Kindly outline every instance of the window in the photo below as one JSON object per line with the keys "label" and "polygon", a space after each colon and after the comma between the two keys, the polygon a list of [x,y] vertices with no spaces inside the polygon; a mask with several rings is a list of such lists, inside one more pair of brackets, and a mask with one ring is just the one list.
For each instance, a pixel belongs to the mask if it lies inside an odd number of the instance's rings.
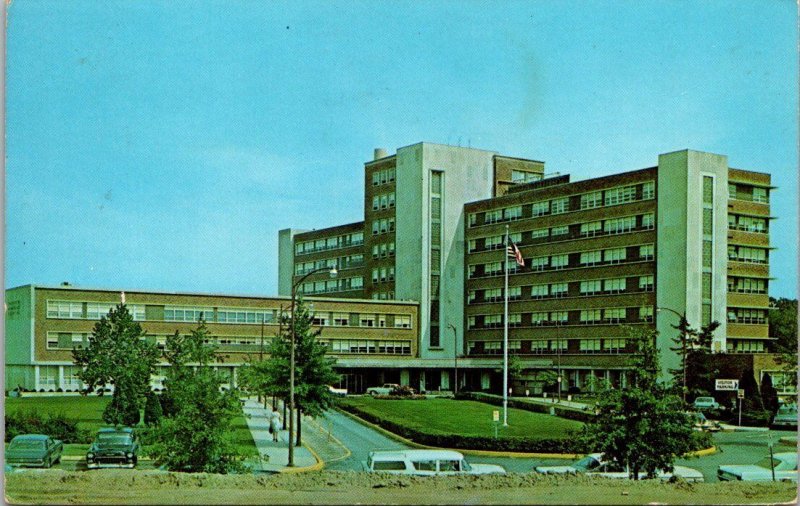
{"label": "window", "polygon": [[582,252],[580,255],[580,265],[585,266],[591,266],[597,264],[601,262],[601,250],[596,251]]}
{"label": "window", "polygon": [[580,310],[580,323],[587,324],[598,323],[602,321],[601,314],[601,309],[594,309],[590,310]]}
{"label": "window", "polygon": [[332,318],[333,326],[349,326],[349,313],[333,313]]}
{"label": "window", "polygon": [[643,183],[642,188],[642,199],[646,200],[649,199],[653,199],[655,196],[655,181],[651,181]]}
{"label": "window", "polygon": [[469,227],[472,227],[477,225],[477,213],[469,213],[468,217],[468,221]]}
{"label": "window", "polygon": [[521,326],[521,316],[523,316],[519,313],[511,313],[513,314],[509,314],[509,327],[517,327]]}
{"label": "window", "polygon": [[643,306],[639,308],[639,320],[643,322],[653,322],[653,316],[654,312],[653,310],[653,306]]}
{"label": "window", "polygon": [[551,214],[561,214],[567,212],[569,209],[569,200],[568,196],[563,198],[555,199],[551,201]]}
{"label": "window", "polygon": [[490,224],[502,221],[502,210],[494,210],[492,211],[486,211],[484,219],[485,224]]}
{"label": "window", "polygon": [[736,199],[737,197],[737,188],[736,184],[732,183],[728,183],[728,189],[729,199]]}
{"label": "window", "polygon": [[602,205],[602,191],[597,191],[581,195],[580,200],[580,206],[581,210],[586,209],[596,208]]}
{"label": "window", "polygon": [[516,206],[514,207],[506,208],[503,212],[505,221],[516,220],[522,218],[522,206]]}
{"label": "window", "polygon": [[217,323],[245,323],[258,324],[262,323],[262,318],[264,323],[271,323],[274,319],[274,315],[272,310],[260,310],[244,308],[218,308],[217,313]]}
{"label": "window", "polygon": [[473,239],[470,239],[468,242],[468,252],[471,252],[469,253],[476,251],[477,247],[477,240]]}
{"label": "window", "polygon": [[503,236],[493,236],[485,238],[484,245],[485,249],[489,250],[502,248],[503,244]]}
{"label": "window", "polygon": [[549,324],[549,312],[532,312],[531,315],[531,325],[536,326],[541,326]]}
{"label": "window", "polygon": [[547,283],[542,285],[532,285],[531,295],[533,299],[542,299],[548,297],[549,289]]}
{"label": "window", "polygon": [[593,221],[595,222],[582,223],[580,227],[580,232],[582,236],[595,236],[601,231],[602,227],[602,221]]}
{"label": "window", "polygon": [[520,286],[516,286],[514,287],[509,287],[508,294],[509,301],[510,300],[517,300],[521,298],[521,288]]}
{"label": "window", "polygon": [[538,257],[530,259],[530,266],[531,270],[536,271],[540,271],[546,269],[549,261],[549,257]]}
{"label": "window", "polygon": [[642,215],[642,228],[647,229],[654,229],[655,227],[654,217],[654,213],[647,213],[649,214]]}
{"label": "window", "polygon": [[647,276],[643,276],[639,277],[639,289],[642,291],[653,291],[654,287],[654,275],[649,275]]}
{"label": "window", "polygon": [[604,315],[604,320],[608,323],[620,323],[626,319],[626,308],[608,308],[603,311]]}
{"label": "window", "polygon": [[648,245],[644,245],[640,246],[639,251],[639,255],[641,260],[653,260],[654,256],[654,247],[653,243]]}
{"label": "window", "polygon": [[561,255],[555,255],[551,257],[550,264],[553,269],[563,269],[568,267],[569,261],[569,254],[563,254]]}
{"label": "window", "polygon": [[601,339],[581,339],[579,342],[579,350],[582,352],[595,352],[601,350]]}
{"label": "window", "polygon": [[568,321],[568,311],[555,311],[550,313],[550,320],[557,325],[565,325]]}
{"label": "window", "polygon": [[604,282],[604,291],[607,293],[620,293],[625,291],[626,287],[626,278],[615,278],[613,279],[606,279]]}
{"label": "window", "polygon": [[[173,306],[165,306],[164,313],[164,321],[172,321],[197,322],[202,316],[205,321],[213,321],[214,309],[209,307]],[[237,315],[237,322],[242,323],[246,323],[246,312],[242,311],[242,315]],[[243,321],[239,321],[240,317]]]}
{"label": "window", "polygon": [[768,189],[764,188],[754,187],[753,190],[753,201],[763,203],[769,203]]}
{"label": "window", "polygon": [[374,196],[372,202],[372,209],[374,210],[378,210],[379,208],[379,196]]}
{"label": "window", "polygon": [[359,325],[362,327],[374,327],[375,325],[375,319],[376,321],[375,315],[360,315],[359,321]]}
{"label": "window", "polygon": [[630,216],[628,217],[618,218],[606,220],[604,224],[604,230],[606,234],[619,234],[629,232],[635,227],[635,216]]}
{"label": "window", "polygon": [[547,228],[544,228],[540,229],[534,229],[532,232],[532,238],[534,239],[541,238],[545,238],[549,236],[549,229]]}
{"label": "window", "polygon": [[47,300],[47,314],[48,318],[69,318],[74,319],[83,317],[83,304],[80,302],[58,301],[51,301]]}
{"label": "window", "polygon": [[601,292],[601,280],[590,280],[588,281],[581,281],[580,286],[580,295],[590,295],[597,294]]}
{"label": "window", "polygon": [[492,302],[497,301],[502,299],[502,288],[496,288],[494,289],[489,289],[485,290],[484,295],[484,300],[488,302]]}
{"label": "window", "polygon": [[87,319],[98,320],[102,317],[107,315],[110,311],[116,307],[116,303],[87,303],[87,310],[86,315]]}
{"label": "window", "polygon": [[555,227],[551,228],[551,235],[554,236],[566,235],[569,234],[569,227],[567,226],[558,226],[560,227]]}
{"label": "window", "polygon": [[551,296],[556,297],[566,297],[568,293],[568,283],[555,283],[550,285]]}
{"label": "window", "polygon": [[626,258],[626,248],[615,248],[615,249],[604,250],[604,261],[611,264],[619,263]]}
{"label": "window", "polygon": [[484,315],[484,327],[489,328],[493,328],[502,327],[503,325],[502,315],[496,314],[498,315]]}
{"label": "window", "polygon": [[635,186],[626,186],[628,187],[615,188],[605,191],[605,205],[608,206],[631,202],[635,200],[636,189]]}
{"label": "window", "polygon": [[539,173],[529,172],[524,171],[512,170],[512,183],[518,184],[532,182],[541,180],[543,176]]}
{"label": "window", "polygon": [[545,201],[543,202],[532,203],[532,216],[535,217],[542,216],[550,214],[550,201]]}
{"label": "window", "polygon": [[488,276],[495,275],[502,272],[502,262],[492,262],[485,265],[484,270],[484,274]]}
{"label": "window", "polygon": [[603,350],[617,350],[625,348],[625,339],[619,338],[607,338],[603,340]]}
{"label": "window", "polygon": [[394,327],[397,328],[407,328],[407,329],[411,328],[411,315],[395,315],[394,322]]}

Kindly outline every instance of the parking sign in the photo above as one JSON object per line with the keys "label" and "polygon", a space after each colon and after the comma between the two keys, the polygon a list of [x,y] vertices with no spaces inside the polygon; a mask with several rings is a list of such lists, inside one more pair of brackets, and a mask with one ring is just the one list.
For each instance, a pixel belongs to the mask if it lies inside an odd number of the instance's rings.
{"label": "parking sign", "polygon": [[718,391],[734,391],[738,390],[739,386],[739,380],[731,379],[715,379],[715,389]]}

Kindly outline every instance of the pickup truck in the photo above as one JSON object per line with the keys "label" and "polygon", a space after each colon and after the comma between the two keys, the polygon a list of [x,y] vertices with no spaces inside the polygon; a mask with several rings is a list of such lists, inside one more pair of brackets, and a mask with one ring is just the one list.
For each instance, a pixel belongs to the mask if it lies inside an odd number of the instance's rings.
{"label": "pickup truck", "polygon": [[396,388],[400,388],[398,384],[386,383],[379,387],[369,387],[367,390],[367,394],[374,396],[379,395],[390,395]]}

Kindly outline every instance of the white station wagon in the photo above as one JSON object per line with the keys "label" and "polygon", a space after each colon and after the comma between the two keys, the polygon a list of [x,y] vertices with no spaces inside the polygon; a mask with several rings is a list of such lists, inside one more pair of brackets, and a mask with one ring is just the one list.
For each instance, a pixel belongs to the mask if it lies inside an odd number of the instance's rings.
{"label": "white station wagon", "polygon": [[468,464],[460,452],[449,450],[426,450],[397,450],[375,451],[370,452],[367,461],[363,463],[365,470],[369,472],[383,472],[397,474],[403,474],[423,476],[469,474],[506,474],[505,469],[499,465],[485,464]]}

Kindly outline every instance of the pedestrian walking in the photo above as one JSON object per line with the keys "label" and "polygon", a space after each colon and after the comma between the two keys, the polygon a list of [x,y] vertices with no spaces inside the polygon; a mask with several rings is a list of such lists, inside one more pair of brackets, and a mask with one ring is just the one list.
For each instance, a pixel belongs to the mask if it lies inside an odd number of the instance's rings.
{"label": "pedestrian walking", "polygon": [[273,411],[271,415],[269,424],[271,435],[272,433],[273,442],[278,442],[278,435],[280,428],[280,419],[279,415],[277,411]]}

